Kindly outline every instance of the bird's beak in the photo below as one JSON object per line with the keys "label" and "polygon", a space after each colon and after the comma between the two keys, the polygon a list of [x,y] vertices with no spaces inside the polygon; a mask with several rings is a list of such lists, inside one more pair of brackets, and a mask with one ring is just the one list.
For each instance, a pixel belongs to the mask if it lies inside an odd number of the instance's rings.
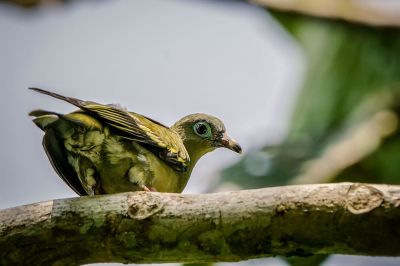
{"label": "bird's beak", "polygon": [[224,133],[222,138],[221,138],[218,146],[227,148],[238,153],[242,153],[242,149],[240,145],[233,139],[229,137],[226,133]]}

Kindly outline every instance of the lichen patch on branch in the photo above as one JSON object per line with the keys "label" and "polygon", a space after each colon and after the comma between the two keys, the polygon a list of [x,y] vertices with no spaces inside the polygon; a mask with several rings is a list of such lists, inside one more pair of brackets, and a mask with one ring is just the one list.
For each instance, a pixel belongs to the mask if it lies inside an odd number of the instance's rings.
{"label": "lichen patch on branch", "polygon": [[384,200],[384,196],[382,192],[378,189],[372,186],[364,184],[352,184],[349,189],[347,195],[346,204],[347,208],[351,213],[358,214],[366,213],[371,211],[378,207],[382,204]]}

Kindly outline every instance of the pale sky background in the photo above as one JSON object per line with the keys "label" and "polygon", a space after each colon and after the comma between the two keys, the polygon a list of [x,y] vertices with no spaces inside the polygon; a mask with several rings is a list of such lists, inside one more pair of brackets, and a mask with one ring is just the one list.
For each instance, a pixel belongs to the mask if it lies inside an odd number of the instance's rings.
{"label": "pale sky background", "polygon": [[[200,112],[212,114],[219,117],[224,121],[230,135],[239,141],[246,153],[265,143],[276,143],[283,139],[287,131],[292,110],[302,79],[305,63],[301,50],[269,15],[262,9],[245,3],[233,1],[189,0],[116,0],[112,1],[73,1],[70,5],[48,7],[33,11],[23,10],[0,3],[0,95],[1,103],[0,160],[1,177],[0,196],[0,209],[39,201],[77,196],[54,172],[41,146],[42,133],[31,121],[27,115],[30,110],[39,108],[62,112],[71,112],[74,107],[54,99],[28,91],[26,87],[35,86],[50,89],[65,95],[105,103],[119,103],[130,110],[147,115],[166,124],[171,124],[186,114]],[[184,193],[197,193],[205,190],[219,170],[239,160],[240,156],[230,151],[221,149],[208,155],[199,162]],[[343,265],[372,265],[370,258],[334,256],[324,266]],[[241,263],[245,265],[287,265],[278,259],[265,259]],[[387,258],[380,261],[379,265],[395,265],[396,260]]]}
{"label": "pale sky background", "polygon": [[[0,6],[0,31],[1,35],[0,54],[1,109],[4,128],[0,131],[2,182],[0,189],[0,208],[55,198],[76,196],[54,172],[41,146],[42,133],[31,121],[27,115],[30,110],[39,108],[62,112],[71,112],[75,107],[55,99],[26,90],[30,86],[44,87],[69,96],[106,103],[119,103],[130,110],[147,115],[166,124],[172,124],[180,118],[190,113],[202,112],[215,115],[224,121],[230,135],[239,141],[245,152],[268,142],[277,142],[283,137],[287,129],[292,103],[300,80],[303,63],[300,50],[267,14],[264,10],[247,4],[227,1],[139,0],[133,1],[77,1],[66,6],[42,8],[34,13],[7,6]],[[203,158],[196,167],[189,184],[184,192],[200,192],[207,188],[208,178],[222,168],[240,159],[240,155],[221,149]]]}

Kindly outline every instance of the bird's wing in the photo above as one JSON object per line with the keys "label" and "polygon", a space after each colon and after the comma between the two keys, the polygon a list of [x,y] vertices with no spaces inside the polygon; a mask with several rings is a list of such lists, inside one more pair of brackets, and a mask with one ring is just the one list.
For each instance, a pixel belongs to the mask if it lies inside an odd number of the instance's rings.
{"label": "bird's wing", "polygon": [[116,105],[105,105],[93,102],[80,100],[72,97],[67,97],[41,89],[35,88],[30,89],[68,102],[97,117],[103,122],[113,128],[118,130],[121,136],[138,142],[142,144],[175,169],[179,171],[187,171],[190,159],[185,147],[179,135],[165,126],[151,119],[136,113],[129,112]]}
{"label": "bird's wing", "polygon": [[53,129],[51,128],[46,131],[46,132],[43,138],[43,146],[46,153],[53,167],[58,174],[65,182],[71,188],[79,195],[82,196],[87,195],[87,193],[83,187],[77,174],[68,162],[68,160],[63,148],[61,148],[62,145],[57,138]]}

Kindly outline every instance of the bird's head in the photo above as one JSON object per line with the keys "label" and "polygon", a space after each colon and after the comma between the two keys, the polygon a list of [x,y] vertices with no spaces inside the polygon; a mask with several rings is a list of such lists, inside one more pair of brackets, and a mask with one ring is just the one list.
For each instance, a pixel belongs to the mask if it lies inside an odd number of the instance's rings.
{"label": "bird's head", "polygon": [[184,117],[175,123],[171,128],[177,132],[182,139],[184,144],[190,155],[191,159],[197,159],[206,153],[220,147],[224,147],[241,154],[242,150],[238,143],[227,135],[225,127],[222,121],[214,116],[198,113],[196,114],[192,114]]}

